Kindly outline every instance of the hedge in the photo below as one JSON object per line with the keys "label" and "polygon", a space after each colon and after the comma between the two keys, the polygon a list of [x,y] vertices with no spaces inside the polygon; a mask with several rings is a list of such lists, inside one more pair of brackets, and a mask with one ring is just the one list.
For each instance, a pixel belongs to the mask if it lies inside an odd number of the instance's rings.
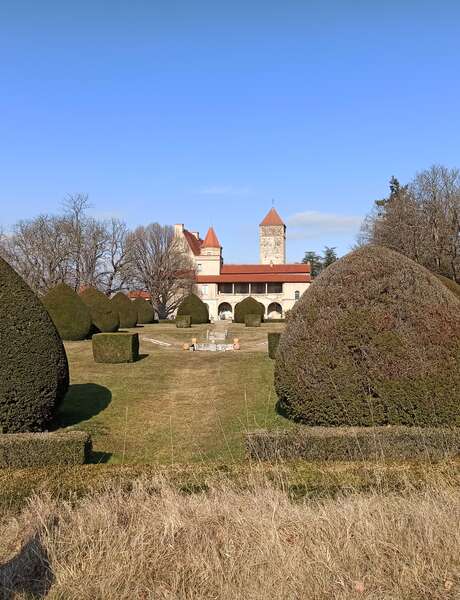
{"label": "hedge", "polygon": [[77,293],[68,285],[62,283],[49,290],[42,300],[62,339],[72,341],[85,339],[89,334],[91,326],[91,314],[88,308]]}
{"label": "hedge", "polygon": [[6,434],[0,435],[0,468],[14,468],[41,467],[51,465],[80,465],[85,463],[90,457],[92,446],[91,439],[88,433],[80,431],[54,432]]}
{"label": "hedge", "polygon": [[69,374],[66,354],[58,332],[43,304],[23,280],[4,260],[0,258],[0,433],[13,433],[31,431],[40,431],[47,428],[54,418],[58,407],[67,391],[69,383]]}
{"label": "hedge", "polygon": [[179,315],[181,316],[177,316],[175,320],[176,328],[190,328],[192,323],[192,319],[190,315]]}
{"label": "hedge", "polygon": [[154,322],[155,318],[155,312],[153,306],[143,298],[137,298],[132,302],[137,312],[137,324],[149,324]]}
{"label": "hedge", "polygon": [[281,333],[277,332],[270,332],[267,334],[268,342],[268,352],[269,356],[272,360],[276,358],[276,353],[278,348],[281,335]]}
{"label": "hedge", "polygon": [[105,294],[94,288],[88,287],[80,293],[80,296],[83,301],[88,307],[91,313],[92,325],[91,333],[108,332],[114,332],[118,330],[120,325],[118,313],[114,310],[109,298]]}
{"label": "hedge", "polygon": [[460,428],[430,428],[394,426],[380,427],[298,427],[289,430],[266,431],[262,430],[245,433],[245,445],[248,456],[253,459],[266,461],[289,460],[325,461],[390,460],[425,459],[436,460],[458,456],[460,452]]}
{"label": "hedge", "polygon": [[238,323],[245,323],[245,316],[249,314],[260,314],[262,322],[263,321],[265,312],[265,306],[252,297],[248,297],[243,300],[235,305],[234,314],[234,321]]}
{"label": "hedge", "polygon": [[246,313],[244,322],[246,327],[260,327],[261,325],[261,315],[259,314],[247,314]]}
{"label": "hedge", "polygon": [[92,347],[94,360],[98,363],[130,363],[139,360],[139,337],[137,333],[118,332],[116,333],[103,333],[97,334],[92,337]]}
{"label": "hedge", "polygon": [[137,309],[133,302],[123,293],[123,292],[119,292],[113,296],[110,301],[113,311],[118,314],[119,320],[120,328],[132,328],[136,326],[137,322]]}
{"label": "hedge", "polygon": [[406,257],[386,248],[367,246],[353,252],[331,265],[318,276],[292,310],[279,344],[275,366],[275,382],[280,411],[290,418],[312,425],[340,426],[407,425],[429,426],[460,425],[460,313],[458,299],[427,270]]}
{"label": "hedge", "polygon": [[209,310],[207,305],[195,294],[191,294],[184,298],[177,309],[177,316],[191,315],[191,324],[201,324],[209,322]]}

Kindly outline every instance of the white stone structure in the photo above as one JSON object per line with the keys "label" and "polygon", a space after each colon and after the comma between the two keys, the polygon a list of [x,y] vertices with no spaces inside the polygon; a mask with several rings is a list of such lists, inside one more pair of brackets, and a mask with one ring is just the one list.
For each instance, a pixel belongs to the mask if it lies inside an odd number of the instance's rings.
{"label": "white stone structure", "polygon": [[254,297],[265,306],[265,316],[269,318],[283,318],[287,310],[291,309],[310,284],[310,265],[301,263],[286,264],[286,227],[276,211],[273,207],[259,225],[260,264],[224,264],[221,245],[213,228],[209,229],[203,241],[197,232],[186,230],[182,224],[175,225],[175,235],[184,241],[184,249],[194,261],[197,274],[197,293],[208,305],[211,320],[233,317],[234,308],[237,303],[249,296]]}

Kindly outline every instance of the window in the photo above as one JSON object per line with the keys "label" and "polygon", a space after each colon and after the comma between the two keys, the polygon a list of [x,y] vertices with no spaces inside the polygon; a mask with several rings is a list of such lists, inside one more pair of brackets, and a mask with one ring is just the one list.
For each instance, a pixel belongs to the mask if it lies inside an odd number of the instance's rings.
{"label": "window", "polygon": [[201,287],[201,291],[203,295],[207,295],[208,293],[208,286],[207,284],[203,284]]}
{"label": "window", "polygon": [[266,292],[266,284],[264,283],[251,283],[251,294],[265,294]]}
{"label": "window", "polygon": [[219,293],[226,294],[232,294],[233,292],[233,284],[231,283],[219,283],[218,285],[218,289]]}
{"label": "window", "polygon": [[296,290],[295,293],[295,301],[298,301],[300,298],[300,291]]}
{"label": "window", "polygon": [[270,294],[275,294],[282,293],[282,283],[272,282],[267,284],[267,292]]}
{"label": "window", "polygon": [[249,295],[249,283],[235,283],[234,286],[235,294]]}
{"label": "window", "polygon": [[199,274],[202,270],[202,265],[203,264],[199,263],[197,265],[197,271]]}

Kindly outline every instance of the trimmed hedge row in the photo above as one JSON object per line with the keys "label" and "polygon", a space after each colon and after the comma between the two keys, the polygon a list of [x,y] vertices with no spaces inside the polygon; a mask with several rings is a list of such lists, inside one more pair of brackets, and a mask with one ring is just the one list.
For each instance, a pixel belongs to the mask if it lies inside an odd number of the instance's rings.
{"label": "trimmed hedge row", "polygon": [[245,323],[245,319],[246,315],[255,314],[260,315],[262,322],[265,314],[265,306],[252,297],[248,297],[243,300],[235,305],[234,314],[234,322],[239,323]]}
{"label": "trimmed hedge row", "polygon": [[51,465],[82,465],[89,459],[92,448],[91,438],[86,432],[78,431],[64,431],[60,432],[5,434],[0,435],[0,468],[14,468],[41,467]]}
{"label": "trimmed hedge row", "polygon": [[441,459],[460,455],[460,428],[433,428],[388,426],[386,427],[297,427],[291,430],[280,430],[270,431],[262,430],[245,433],[245,445],[248,456],[253,459],[266,461],[289,460],[325,461],[388,460],[403,460],[415,458],[428,459]]}
{"label": "trimmed hedge row", "polygon": [[139,337],[137,333],[119,332],[114,333],[100,333],[92,336],[92,344],[93,356],[96,363],[108,363],[112,364],[123,363],[130,363],[139,360]]}
{"label": "trimmed hedge row", "polygon": [[184,298],[177,309],[177,317],[190,315],[191,319],[191,324],[201,324],[209,322],[209,310],[207,305],[195,294],[191,294]]}
{"label": "trimmed hedge row", "polygon": [[0,433],[14,433],[32,431],[40,431],[47,428],[54,418],[57,408],[67,392],[69,381],[67,357],[59,334],[43,304],[25,282],[4,260],[0,259]]}
{"label": "trimmed hedge row", "polygon": [[175,320],[174,323],[175,321],[176,328],[190,328],[192,323],[192,317],[189,315],[178,315]]}
{"label": "trimmed hedge row", "polygon": [[61,339],[73,341],[85,339],[89,334],[91,326],[91,315],[88,308],[77,293],[68,285],[61,283],[50,290],[42,299],[42,301],[59,333]]}

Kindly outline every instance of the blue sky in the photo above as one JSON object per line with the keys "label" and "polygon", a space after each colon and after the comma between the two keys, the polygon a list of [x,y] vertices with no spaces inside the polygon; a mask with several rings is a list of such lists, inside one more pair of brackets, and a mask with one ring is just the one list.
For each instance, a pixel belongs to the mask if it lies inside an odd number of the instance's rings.
{"label": "blue sky", "polygon": [[274,202],[289,227],[288,259],[300,260],[307,249],[321,250],[325,244],[336,246],[342,255],[352,246],[360,218],[370,209],[373,200],[386,194],[388,180],[394,173],[402,182],[434,163],[460,167],[460,3],[452,1],[327,1],[156,1],[104,2],[81,0],[77,3],[43,1],[0,0],[0,223],[7,228],[19,219],[58,211],[67,193],[88,192],[96,215],[122,217],[131,226],[156,221],[170,224],[181,222],[203,234],[212,223],[222,241],[226,262],[257,261],[257,225]]}

